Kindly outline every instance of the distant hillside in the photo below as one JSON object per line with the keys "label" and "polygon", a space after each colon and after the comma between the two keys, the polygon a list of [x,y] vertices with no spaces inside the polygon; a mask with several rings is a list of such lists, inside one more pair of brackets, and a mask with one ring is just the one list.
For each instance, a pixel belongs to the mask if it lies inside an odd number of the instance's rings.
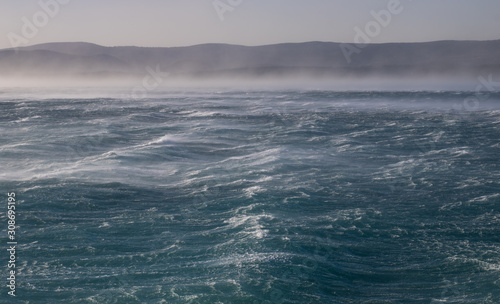
{"label": "distant hillside", "polygon": [[17,51],[10,49],[0,50],[0,77],[31,76],[109,76],[131,77],[144,75],[146,67],[160,67],[162,72],[167,72],[172,76],[209,77],[226,76],[230,77],[245,76],[277,76],[282,77],[300,75],[323,77],[336,76],[387,75],[392,76],[435,75],[474,75],[500,72],[500,40],[493,41],[443,41],[423,43],[402,43],[370,44],[350,56],[352,62],[348,63],[339,43],[319,42],[293,43],[259,46],[244,46],[220,44],[207,44],[184,47],[158,48],[134,47],[105,47],[93,44],[80,42],[72,43],[50,43],[21,48]]}

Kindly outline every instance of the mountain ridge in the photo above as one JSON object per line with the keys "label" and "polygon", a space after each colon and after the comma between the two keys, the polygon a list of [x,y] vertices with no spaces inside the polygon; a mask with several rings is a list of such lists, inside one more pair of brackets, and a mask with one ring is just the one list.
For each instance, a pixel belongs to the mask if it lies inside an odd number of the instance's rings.
{"label": "mountain ridge", "polygon": [[285,43],[251,46],[217,43],[212,43],[175,47],[153,47],[119,46],[109,47],[86,42],[58,42],[41,44],[14,49],[0,49],[0,77],[31,76],[47,75],[57,77],[73,77],[99,75],[105,74],[110,75],[137,77],[144,74],[147,67],[158,67],[173,77],[232,77],[275,76],[279,77],[296,76],[330,77],[378,75],[399,77],[416,75],[474,75],[500,72],[500,40],[476,41],[443,40],[430,42],[384,43],[363,45],[359,52],[350,54],[349,61],[342,49],[347,44],[317,41],[297,43]]}

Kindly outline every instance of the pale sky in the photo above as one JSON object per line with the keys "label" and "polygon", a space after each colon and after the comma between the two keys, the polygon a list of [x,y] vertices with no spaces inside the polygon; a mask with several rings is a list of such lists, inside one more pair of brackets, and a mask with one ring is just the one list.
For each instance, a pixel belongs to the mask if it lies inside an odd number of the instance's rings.
{"label": "pale sky", "polygon": [[[0,48],[10,48],[13,40],[21,46],[50,42],[85,41],[107,46],[184,46],[205,43],[224,43],[248,45],[257,45],[287,42],[322,41],[341,42],[354,42],[356,26],[364,31],[367,25],[377,21],[370,11],[379,12],[383,10],[389,12],[390,19],[385,26],[379,24],[379,29],[375,28],[369,42],[410,42],[444,40],[487,40],[500,39],[500,0],[401,0],[396,13],[388,11],[388,4],[397,0],[141,0],[0,0]],[[214,2],[222,5],[217,13]],[[44,11],[40,3],[50,4]],[[31,24],[26,26],[26,19]]]}

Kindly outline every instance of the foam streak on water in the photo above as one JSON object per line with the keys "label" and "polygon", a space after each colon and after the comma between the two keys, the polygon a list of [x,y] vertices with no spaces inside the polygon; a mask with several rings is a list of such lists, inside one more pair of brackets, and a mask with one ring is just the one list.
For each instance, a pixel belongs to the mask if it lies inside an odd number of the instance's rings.
{"label": "foam streak on water", "polygon": [[[15,93],[0,93],[0,187],[4,193],[15,191],[19,200],[18,299],[30,303],[500,303],[500,144],[500,93],[491,93],[475,110],[458,108],[471,93],[464,92],[336,92],[322,91],[186,92],[158,92],[154,98],[144,100],[16,97]],[[7,254],[1,254],[0,265],[7,265]],[[6,213],[0,213],[1,223],[7,223]],[[8,289],[3,285],[0,303]]]}

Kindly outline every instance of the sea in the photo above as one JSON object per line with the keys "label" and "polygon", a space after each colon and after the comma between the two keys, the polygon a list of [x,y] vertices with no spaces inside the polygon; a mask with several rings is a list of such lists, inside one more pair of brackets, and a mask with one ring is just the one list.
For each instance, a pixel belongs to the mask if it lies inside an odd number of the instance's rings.
{"label": "sea", "polygon": [[[206,304],[351,303],[355,304],[408,303],[500,303],[500,93],[496,91],[424,91],[289,89],[164,89],[137,96],[123,92],[101,94],[69,89],[46,93],[43,89],[0,89],[0,303],[90,303],[175,303]],[[15,270],[13,286],[10,270]],[[15,213],[7,213],[13,204]]]}

